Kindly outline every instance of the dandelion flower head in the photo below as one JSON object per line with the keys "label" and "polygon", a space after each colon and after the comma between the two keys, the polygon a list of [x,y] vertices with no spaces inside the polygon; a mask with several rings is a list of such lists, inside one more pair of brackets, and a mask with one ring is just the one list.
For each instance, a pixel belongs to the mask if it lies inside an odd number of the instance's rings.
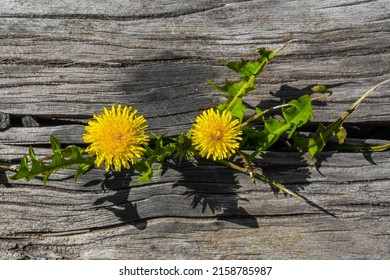
{"label": "dandelion flower head", "polygon": [[242,138],[240,137],[242,133],[237,119],[233,119],[232,114],[228,111],[221,112],[212,108],[205,111],[196,118],[195,123],[191,131],[192,141],[194,146],[199,152],[201,156],[208,158],[212,157],[215,160],[220,160],[225,159],[233,155],[236,151]]}
{"label": "dandelion flower head", "polygon": [[115,171],[120,171],[123,167],[129,169],[131,164],[135,163],[137,159],[141,158],[145,151],[144,145],[148,143],[149,137],[144,133],[147,127],[146,120],[143,116],[136,116],[137,110],[132,111],[131,107],[118,105],[115,109],[113,105],[110,111],[105,106],[103,114],[93,116],[93,120],[89,121],[85,128],[86,132],[83,137],[85,143],[91,143],[86,149],[87,153],[96,157],[95,164],[99,167],[104,161],[107,172],[113,164]]}

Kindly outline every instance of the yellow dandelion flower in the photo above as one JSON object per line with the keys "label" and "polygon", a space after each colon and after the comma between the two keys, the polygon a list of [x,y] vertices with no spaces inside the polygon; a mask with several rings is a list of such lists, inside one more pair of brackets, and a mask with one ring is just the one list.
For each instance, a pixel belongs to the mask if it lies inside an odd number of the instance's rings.
{"label": "yellow dandelion flower", "polygon": [[113,105],[110,111],[105,106],[103,114],[93,116],[94,120],[89,121],[85,128],[86,132],[83,137],[85,143],[91,143],[86,149],[87,153],[96,157],[95,164],[99,167],[104,161],[107,172],[113,164],[116,171],[120,171],[122,167],[130,169],[129,160],[133,165],[144,153],[146,149],[142,146],[148,142],[149,138],[145,133],[147,126],[144,116],[136,116],[137,110],[131,111],[131,107],[126,106],[123,108],[119,104],[116,109]]}
{"label": "yellow dandelion flower", "polygon": [[221,113],[212,109],[208,109],[201,114],[196,118],[195,123],[191,131],[192,141],[195,148],[199,151],[201,156],[208,158],[212,156],[213,160],[220,160],[225,159],[234,154],[238,148],[239,144],[242,139],[240,136],[242,133],[237,119],[232,120],[232,114],[228,111],[224,111]]}

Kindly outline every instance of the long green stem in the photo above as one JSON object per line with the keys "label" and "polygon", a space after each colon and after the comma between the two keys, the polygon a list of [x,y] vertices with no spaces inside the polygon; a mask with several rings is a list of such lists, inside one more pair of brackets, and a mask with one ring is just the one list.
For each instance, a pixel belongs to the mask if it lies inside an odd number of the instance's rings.
{"label": "long green stem", "polygon": [[273,50],[273,55],[270,57],[272,58],[285,48],[289,45],[293,43],[299,41],[296,39],[291,39],[282,46],[276,50],[274,52]]}
{"label": "long green stem", "polygon": [[271,111],[281,108],[286,107],[291,105],[288,104],[283,104],[281,105],[275,106],[271,108],[265,110],[258,113],[257,113],[249,118],[244,122],[241,124],[241,128],[242,128],[246,126],[250,123]]}
{"label": "long green stem", "polygon": [[[255,178],[263,181],[271,185],[276,187],[282,191],[295,197],[300,200],[305,200],[298,194],[290,190],[283,185],[271,179],[264,175],[257,173],[253,174]],[[235,164],[229,161],[220,161],[221,163],[238,171],[245,174],[248,174],[248,170],[245,168]]]}
{"label": "long green stem", "polygon": [[351,106],[340,118],[338,122],[343,123],[347,118],[362,102],[365,98],[379,87],[382,85],[387,83],[390,82],[390,79],[388,79],[376,85],[371,88],[364,94],[353,104]]}
{"label": "long green stem", "polygon": [[255,178],[253,168],[250,162],[245,154],[239,150],[237,150],[238,155],[242,158],[243,161],[246,168],[247,172],[249,175],[251,179],[252,183],[255,183]]}
{"label": "long green stem", "polygon": [[350,145],[346,144],[342,145],[338,145],[332,146],[332,144],[330,144],[331,149],[332,147],[339,151],[344,152],[342,151],[349,152],[361,152],[359,153],[366,152],[379,152],[383,151],[388,150],[390,149],[390,143],[385,143],[387,144],[375,145]]}
{"label": "long green stem", "polygon": [[[289,104],[283,104],[281,105],[275,106],[255,114],[247,119],[246,121],[241,124],[241,128],[245,127],[246,126],[250,123],[254,121],[264,115],[274,110],[290,106]],[[325,95],[327,96],[320,96],[311,98],[311,101],[313,101],[327,98],[330,95]]]}

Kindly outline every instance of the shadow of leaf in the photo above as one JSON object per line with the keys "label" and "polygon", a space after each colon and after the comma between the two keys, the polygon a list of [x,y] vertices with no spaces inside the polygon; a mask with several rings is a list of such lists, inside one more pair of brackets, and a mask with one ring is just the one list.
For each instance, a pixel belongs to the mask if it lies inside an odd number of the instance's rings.
{"label": "shadow of leaf", "polygon": [[241,187],[238,183],[234,171],[223,166],[219,166],[207,161],[199,161],[196,167],[191,163],[184,163],[179,167],[175,165],[168,166],[178,171],[181,175],[181,179],[173,185],[174,188],[181,186],[187,189],[182,195],[192,198],[191,208],[202,207],[203,214],[208,208],[212,213],[221,212],[216,215],[217,219],[234,223],[251,228],[258,228],[259,226],[256,218],[238,205],[239,201],[245,200],[239,197],[238,192]]}
{"label": "shadow of leaf", "polygon": [[0,168],[0,184],[2,184],[6,187],[11,187],[11,184],[9,183],[7,175],[4,169]]}
{"label": "shadow of leaf", "polygon": [[[280,89],[275,92],[270,92],[269,94],[278,100],[264,100],[259,103],[256,107],[263,108],[268,108],[279,105],[283,103],[287,103],[300,97],[304,95],[313,95],[312,87],[318,85],[316,84],[309,85],[303,88],[298,88],[290,86],[284,83],[280,88]],[[354,82],[343,82],[345,83],[326,84],[325,86],[330,90],[337,87],[352,83]],[[311,103],[316,106],[327,106],[326,100],[316,100]]]}

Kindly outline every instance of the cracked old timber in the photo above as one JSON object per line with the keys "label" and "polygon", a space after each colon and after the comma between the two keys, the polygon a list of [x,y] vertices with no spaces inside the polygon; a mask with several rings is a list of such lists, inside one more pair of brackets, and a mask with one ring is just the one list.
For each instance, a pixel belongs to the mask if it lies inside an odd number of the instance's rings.
{"label": "cracked old timber", "polygon": [[[389,9],[387,1],[316,1],[251,1],[147,1],[86,1],[79,5],[68,5],[70,1],[5,1],[0,8],[0,112],[9,116],[9,127],[0,131],[0,164],[16,163],[32,144],[41,156],[48,153],[49,134],[54,134],[65,144],[82,144],[83,125],[92,115],[100,112],[103,106],[121,103],[133,106],[149,119],[150,129],[159,134],[174,135],[188,129],[196,115],[202,110],[223,100],[224,96],[212,90],[205,79],[221,82],[232,74],[220,66],[220,59],[236,60],[241,57],[254,58],[258,47],[275,49],[291,38],[299,40],[276,57],[257,81],[258,89],[245,100],[251,105],[265,108],[307,93],[312,84],[325,84],[335,92],[326,102],[314,104],[315,123],[333,121],[372,85],[389,78]],[[94,169],[75,183],[69,170],[55,175],[45,187],[38,178],[29,182],[9,180],[10,170],[0,170],[0,259],[150,259],[157,258],[236,259],[308,258],[331,259],[386,259],[390,258],[389,216],[390,212],[389,179],[390,152],[372,154],[323,152],[310,165],[302,154],[267,152],[256,162],[259,171],[297,191],[318,207],[279,194],[275,196],[272,190],[264,184],[253,185],[247,177],[220,166],[202,160],[196,168],[187,162],[180,166],[170,165],[149,184],[132,184],[137,175],[130,172],[106,174],[100,169]],[[389,86],[384,86],[367,99],[345,124],[351,136],[361,141],[389,141]],[[26,116],[32,117],[40,126],[25,127],[21,119]]]}

